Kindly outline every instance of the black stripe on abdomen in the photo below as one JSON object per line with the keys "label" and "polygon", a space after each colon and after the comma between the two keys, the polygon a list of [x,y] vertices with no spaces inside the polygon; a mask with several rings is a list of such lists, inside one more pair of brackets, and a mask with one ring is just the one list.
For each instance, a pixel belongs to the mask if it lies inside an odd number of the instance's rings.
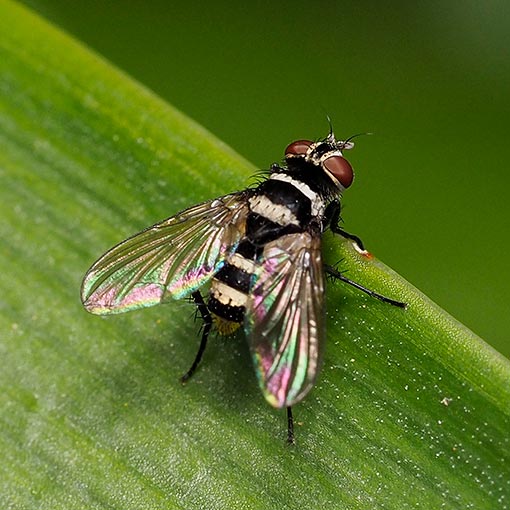
{"label": "black stripe on abdomen", "polygon": [[220,270],[215,276],[215,278],[227,284],[228,286],[238,290],[246,294],[249,292],[250,284],[252,276],[251,274],[227,262]]}
{"label": "black stripe on abdomen", "polygon": [[211,313],[225,320],[232,322],[239,323],[243,322],[245,313],[245,306],[234,306],[222,303],[218,299],[211,295],[208,300],[207,307]]}

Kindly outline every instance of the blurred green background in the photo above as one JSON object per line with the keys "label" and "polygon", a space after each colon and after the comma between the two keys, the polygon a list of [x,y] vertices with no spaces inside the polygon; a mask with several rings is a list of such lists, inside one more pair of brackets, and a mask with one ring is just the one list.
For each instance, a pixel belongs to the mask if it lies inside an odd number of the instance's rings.
{"label": "blurred green background", "polygon": [[358,138],[349,158],[357,172],[355,184],[344,196],[345,229],[358,234],[375,254],[500,351],[510,358],[508,287],[510,276],[506,255],[510,248],[509,232],[510,90],[510,3],[493,1],[435,2],[290,1],[245,3],[238,2],[182,3],[163,1],[106,2],[102,1],[27,0],[23,2],[74,35],[217,135],[261,169],[280,159],[285,146],[295,138],[317,138],[327,134],[326,114],[330,115],[339,138],[370,130],[375,136]]}

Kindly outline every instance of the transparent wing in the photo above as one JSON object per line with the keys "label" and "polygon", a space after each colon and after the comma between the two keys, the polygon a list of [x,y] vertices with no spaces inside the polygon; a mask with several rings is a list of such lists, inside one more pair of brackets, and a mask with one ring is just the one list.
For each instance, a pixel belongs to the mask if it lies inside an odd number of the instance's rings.
{"label": "transparent wing", "polygon": [[300,401],[312,388],[320,368],[324,336],[324,279],[321,255],[320,237],[305,233],[287,235],[266,245],[257,270],[246,311],[245,326],[261,388],[268,402],[275,407],[290,406]]}
{"label": "transparent wing", "polygon": [[161,302],[167,296],[178,298],[185,297],[202,285],[220,268],[226,256],[234,250],[244,233],[245,218],[248,211],[246,192],[240,192],[194,206],[135,235],[117,245],[95,262],[86,274],[82,284],[81,295],[83,304],[89,312],[97,314],[114,314],[154,305]]}

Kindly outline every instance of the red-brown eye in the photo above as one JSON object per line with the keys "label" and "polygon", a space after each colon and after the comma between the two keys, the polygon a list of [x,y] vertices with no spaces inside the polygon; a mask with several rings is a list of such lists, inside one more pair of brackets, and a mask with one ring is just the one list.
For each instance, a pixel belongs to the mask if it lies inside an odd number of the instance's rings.
{"label": "red-brown eye", "polygon": [[330,157],[323,161],[323,167],[335,177],[340,183],[344,188],[348,188],[352,183],[354,177],[354,173],[351,165],[346,159],[339,155],[335,155]]}
{"label": "red-brown eye", "polygon": [[292,143],[286,148],[285,152],[285,156],[305,156],[309,148],[314,142],[307,140],[300,140]]}

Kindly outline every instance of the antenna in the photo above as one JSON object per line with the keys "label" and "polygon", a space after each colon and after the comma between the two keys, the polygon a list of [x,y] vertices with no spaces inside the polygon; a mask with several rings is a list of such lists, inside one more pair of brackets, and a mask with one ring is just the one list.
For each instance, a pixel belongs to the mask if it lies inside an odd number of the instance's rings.
{"label": "antenna", "polygon": [[329,127],[329,131],[328,138],[334,138],[334,135],[332,123],[330,116],[327,113],[326,116],[328,123]]}
{"label": "antenna", "polygon": [[359,133],[351,136],[347,139],[345,141],[341,141],[339,142],[342,146],[343,149],[347,149],[348,150],[353,148],[354,144],[351,140],[357,137],[365,135],[371,135],[374,133],[368,132],[362,132],[364,133]]}

